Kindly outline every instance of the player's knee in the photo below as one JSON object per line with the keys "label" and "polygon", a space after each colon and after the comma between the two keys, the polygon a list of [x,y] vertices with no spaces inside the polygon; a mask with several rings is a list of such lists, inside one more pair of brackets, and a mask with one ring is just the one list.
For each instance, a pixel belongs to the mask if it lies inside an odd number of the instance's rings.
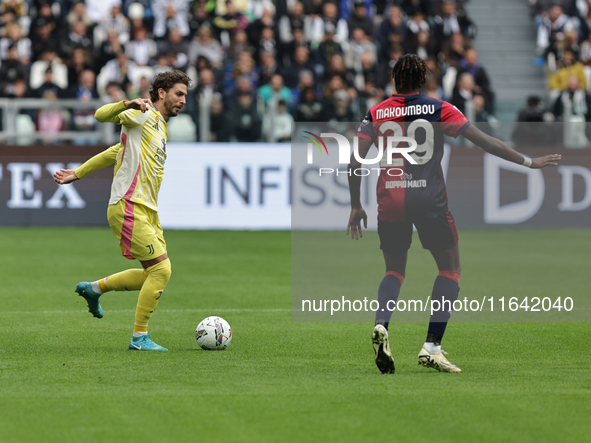
{"label": "player's knee", "polygon": [[159,279],[164,285],[168,282],[172,274],[170,261],[167,257],[167,259],[157,264],[146,269],[145,272],[146,272],[153,277]]}

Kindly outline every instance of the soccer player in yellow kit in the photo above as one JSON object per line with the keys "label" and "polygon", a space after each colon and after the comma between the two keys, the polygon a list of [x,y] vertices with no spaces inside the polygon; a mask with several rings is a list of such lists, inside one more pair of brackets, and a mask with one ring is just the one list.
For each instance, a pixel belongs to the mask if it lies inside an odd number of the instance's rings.
{"label": "soccer player in yellow kit", "polygon": [[178,114],[186,102],[187,89],[190,85],[190,78],[181,71],[175,70],[158,74],[152,84],[150,99],[136,99],[103,106],[96,111],[95,118],[100,122],[110,122],[122,125],[120,143],[95,156],[75,170],[60,170],[53,175],[58,184],[66,184],[82,178],[97,170],[115,163],[114,175],[108,209],[108,221],[114,235],[119,239],[122,252],[126,258],[140,260],[143,269],[129,269],[93,282],[77,283],[76,292],[87,300],[89,310],[96,318],[103,318],[103,312],[98,299],[107,291],[123,291],[140,290],[136,311],[133,336],[128,349],[164,351],[168,349],[153,343],[148,333],[148,323],[171,276],[171,266],[157,212],[157,199],[164,172],[164,164],[167,156],[166,143],[168,138],[167,121]]}

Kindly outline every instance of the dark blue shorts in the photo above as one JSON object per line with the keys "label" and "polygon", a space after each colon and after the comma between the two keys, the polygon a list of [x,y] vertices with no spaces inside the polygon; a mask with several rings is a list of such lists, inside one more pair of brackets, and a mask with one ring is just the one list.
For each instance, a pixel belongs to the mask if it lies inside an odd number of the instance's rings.
{"label": "dark blue shorts", "polygon": [[433,218],[420,218],[395,222],[391,222],[383,221],[378,219],[378,232],[380,239],[380,248],[385,252],[393,254],[401,253],[407,251],[411,246],[413,230],[413,224],[416,226],[423,249],[434,250],[444,250],[449,249],[456,245],[458,241],[458,237],[454,219],[449,211],[440,214]]}

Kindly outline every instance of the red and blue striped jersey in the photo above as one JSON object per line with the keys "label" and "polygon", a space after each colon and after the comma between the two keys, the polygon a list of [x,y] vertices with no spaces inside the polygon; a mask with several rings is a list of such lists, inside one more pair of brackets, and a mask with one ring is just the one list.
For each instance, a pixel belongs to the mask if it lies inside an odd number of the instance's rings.
{"label": "red and blue striped jersey", "polygon": [[[457,138],[471,123],[454,105],[419,94],[410,95],[394,95],[370,108],[363,121],[358,127],[357,136],[373,142],[377,146],[380,142],[384,144],[384,154],[377,186],[378,216],[380,220],[393,222],[434,216],[448,210],[447,194],[441,164],[441,160],[443,156],[444,134]],[[413,138],[417,143],[417,148],[410,155],[418,164],[412,164],[399,153],[392,155],[392,164],[387,164],[386,148],[385,143],[388,136],[401,136]]]}

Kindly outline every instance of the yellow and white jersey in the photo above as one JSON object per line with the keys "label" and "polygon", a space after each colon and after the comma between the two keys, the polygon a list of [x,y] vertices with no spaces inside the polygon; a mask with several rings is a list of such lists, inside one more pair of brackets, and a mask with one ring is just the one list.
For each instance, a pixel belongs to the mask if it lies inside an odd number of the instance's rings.
{"label": "yellow and white jersey", "polygon": [[95,116],[98,121],[104,122],[108,121],[122,125],[120,147],[117,153],[109,205],[115,205],[122,199],[143,205],[156,211],[159,191],[164,173],[164,166],[166,158],[166,144],[168,136],[167,124],[158,110],[152,107],[144,113],[138,110],[126,110],[123,101],[116,104],[103,106],[96,112]]}

